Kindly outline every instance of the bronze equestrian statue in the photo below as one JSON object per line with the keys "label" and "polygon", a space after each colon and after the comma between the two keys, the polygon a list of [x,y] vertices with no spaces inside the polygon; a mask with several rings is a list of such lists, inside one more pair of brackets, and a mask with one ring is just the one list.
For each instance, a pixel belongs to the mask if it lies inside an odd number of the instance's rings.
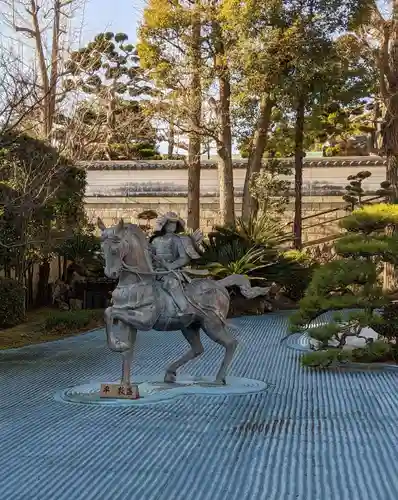
{"label": "bronze equestrian statue", "polygon": [[184,223],[175,213],[168,213],[158,219],[154,234],[149,242],[138,225],[124,223],[123,219],[115,226],[107,228],[99,218],[98,225],[101,231],[101,245],[105,260],[105,275],[119,281],[112,295],[112,306],[105,310],[105,320],[108,345],[111,350],[123,353],[122,385],[131,385],[130,375],[137,330],[175,331],[180,330],[190,345],[189,351],[167,367],[164,382],[175,383],[177,370],[189,361],[203,353],[203,347],[200,337],[200,329],[211,339],[225,348],[225,354],[215,380],[215,384],[225,384],[226,374],[237,346],[237,342],[229,331],[226,319],[229,310],[230,298],[227,287],[237,285],[245,297],[250,298],[268,294],[272,288],[252,287],[248,278],[241,275],[232,275],[219,281],[198,276],[202,272],[188,268],[189,262],[200,257],[197,249],[202,239],[201,233],[197,232],[190,236],[181,234],[185,227]]}

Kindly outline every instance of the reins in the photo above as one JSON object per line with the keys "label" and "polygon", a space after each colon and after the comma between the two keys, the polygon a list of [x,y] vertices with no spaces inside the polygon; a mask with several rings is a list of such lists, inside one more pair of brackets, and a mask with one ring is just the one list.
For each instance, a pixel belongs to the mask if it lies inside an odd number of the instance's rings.
{"label": "reins", "polygon": [[205,315],[207,314],[205,310],[206,309],[216,314],[216,315],[224,326],[228,327],[227,321],[221,316],[219,312],[211,307],[202,307],[194,303],[187,294],[183,286],[182,282],[182,278],[179,272],[175,270],[155,271],[142,271],[135,267],[129,265],[125,263],[124,258],[128,253],[123,253],[120,248],[120,259],[122,266],[122,270],[130,272],[137,275],[141,279],[142,276],[149,276],[153,277],[160,276],[166,276],[172,274],[177,278],[180,284],[181,290],[185,298],[190,305],[195,309]]}

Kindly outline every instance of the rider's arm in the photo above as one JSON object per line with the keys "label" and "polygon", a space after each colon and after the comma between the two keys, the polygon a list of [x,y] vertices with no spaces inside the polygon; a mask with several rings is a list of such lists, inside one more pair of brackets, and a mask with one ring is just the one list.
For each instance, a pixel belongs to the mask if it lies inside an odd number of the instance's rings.
{"label": "rider's arm", "polygon": [[173,262],[172,263],[168,263],[168,266],[169,270],[174,270],[179,269],[189,264],[190,263],[190,259],[186,252],[184,247],[183,244],[179,238],[178,239],[176,238],[174,242],[176,245],[178,255],[177,259]]}

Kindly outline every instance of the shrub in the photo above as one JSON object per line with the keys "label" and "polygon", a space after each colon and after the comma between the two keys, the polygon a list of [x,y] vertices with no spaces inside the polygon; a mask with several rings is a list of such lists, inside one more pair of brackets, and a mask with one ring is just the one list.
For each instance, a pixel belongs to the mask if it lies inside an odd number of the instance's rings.
{"label": "shrub", "polygon": [[[310,335],[320,341],[321,350],[327,348],[331,342],[337,341],[340,352],[346,343],[346,338],[350,336],[358,336],[364,327],[371,326],[380,331],[388,320],[377,313],[378,309],[388,304],[389,298],[383,293],[379,277],[383,262],[396,263],[398,243],[395,235],[389,236],[384,234],[388,226],[398,224],[398,206],[381,204],[371,206],[366,206],[355,211],[339,225],[349,232],[337,242],[335,247],[340,259],[327,263],[315,271],[304,298],[300,302],[300,310],[291,317],[291,331],[305,331],[312,321],[326,311],[358,308],[363,311],[350,314],[349,319],[335,318],[331,324],[310,330]],[[318,354],[323,358],[319,360],[323,366],[325,354]],[[318,355],[314,354],[310,359],[314,361]],[[368,352],[368,357],[373,359],[373,353]],[[302,360],[307,364],[307,357]]]}
{"label": "shrub", "polygon": [[12,327],[21,323],[25,320],[25,289],[20,283],[15,280],[7,278],[0,278],[0,328]]}
{"label": "shrub", "polygon": [[350,351],[342,351],[341,349],[331,348],[323,350],[315,351],[304,354],[302,358],[302,364],[305,366],[315,368],[326,368],[334,364],[355,363],[373,363],[394,362],[398,361],[395,353],[391,345],[381,341],[376,341],[362,348],[355,348]]}
{"label": "shrub", "polygon": [[268,279],[281,285],[283,294],[290,299],[294,301],[298,301],[303,298],[305,291],[308,287],[315,268],[314,264],[306,253],[295,250],[290,250],[280,254],[275,264],[266,269]]}
{"label": "shrub", "polygon": [[392,348],[392,346],[382,341],[376,341],[363,348],[357,348],[352,350],[351,355],[351,360],[354,362],[370,363],[379,362],[386,362],[394,360],[395,357]]}
{"label": "shrub", "polygon": [[303,366],[315,368],[326,368],[330,366],[334,363],[341,363],[350,360],[350,353],[336,349],[331,348],[326,350],[310,352],[303,355],[301,359]]}
{"label": "shrub", "polygon": [[389,225],[398,225],[398,205],[388,204],[377,204],[373,205],[368,205],[360,209],[354,211],[352,214],[341,221],[340,226],[349,232],[360,233],[369,235],[369,234],[382,231]]}
{"label": "shrub", "polygon": [[233,240],[238,242],[247,249],[257,246],[268,248],[274,248],[278,245],[288,240],[291,237],[283,233],[280,222],[272,220],[266,213],[255,216],[251,216],[247,222],[241,217],[237,217],[235,225],[231,226],[216,226],[215,231],[209,234],[209,241],[224,244]]}
{"label": "shrub", "polygon": [[[269,225],[266,227],[262,225],[262,220],[258,219],[254,219],[246,223],[241,219],[238,219],[235,226],[228,227],[216,227],[214,231],[208,235],[208,240],[202,243],[201,259],[196,264],[207,267],[210,266],[218,275],[239,274],[246,274],[250,271],[259,270],[260,266],[264,266],[276,261],[278,253],[275,247],[277,243],[279,236],[275,228]],[[220,271],[216,272],[217,267]]]}
{"label": "shrub", "polygon": [[63,331],[72,330],[77,331],[82,329],[94,322],[100,322],[103,317],[103,310],[78,310],[76,311],[55,311],[44,320],[43,329],[48,332],[55,331]]}
{"label": "shrub", "polygon": [[271,264],[262,264],[264,256],[264,250],[261,248],[253,248],[248,251],[239,258],[235,260],[231,260],[228,262],[214,262],[207,265],[207,268],[213,276],[221,279],[234,274],[238,274],[246,276],[250,279],[264,279],[261,275],[262,270]]}
{"label": "shrub", "polygon": [[281,244],[285,242],[286,236],[280,231],[280,224],[270,221],[265,215],[261,215],[256,218],[251,218],[247,223],[238,218],[235,227],[216,227],[215,231],[209,234],[208,241],[204,241],[202,245],[202,258],[196,263],[200,266],[208,268],[213,275],[221,278],[231,274],[246,274],[250,279],[272,282],[282,286],[284,295],[290,299],[296,301],[303,297],[304,292],[310,281],[314,267],[313,261],[303,252],[293,250],[283,251],[279,250]]}
{"label": "shrub", "polygon": [[381,310],[381,314],[382,322],[377,322],[371,325],[372,328],[388,342],[398,351],[398,303],[390,303]]}

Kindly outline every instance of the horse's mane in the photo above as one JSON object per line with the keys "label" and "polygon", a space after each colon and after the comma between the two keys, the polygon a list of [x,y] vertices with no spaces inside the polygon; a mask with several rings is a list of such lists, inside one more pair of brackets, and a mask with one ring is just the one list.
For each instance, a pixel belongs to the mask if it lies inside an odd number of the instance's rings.
{"label": "horse's mane", "polygon": [[[145,234],[139,226],[135,224],[131,223],[125,223],[124,227],[125,233],[126,238],[130,244],[134,245],[134,239],[138,240],[139,248],[142,252],[142,256],[146,263],[148,267],[149,271],[153,271],[152,261],[150,257],[148,241]],[[137,245],[135,245],[135,253],[137,253]]]}

